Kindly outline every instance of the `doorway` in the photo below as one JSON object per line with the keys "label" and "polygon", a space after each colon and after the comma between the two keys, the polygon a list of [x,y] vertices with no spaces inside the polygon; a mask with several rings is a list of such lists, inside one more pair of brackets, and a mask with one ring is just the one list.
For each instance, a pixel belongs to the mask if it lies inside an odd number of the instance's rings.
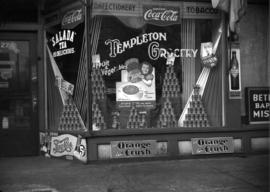
{"label": "doorway", "polygon": [[37,42],[35,33],[26,33],[16,32],[12,33],[8,32],[0,32],[0,150],[0,157],[38,155],[38,125],[37,117],[38,119],[37,110],[37,54],[36,52]]}

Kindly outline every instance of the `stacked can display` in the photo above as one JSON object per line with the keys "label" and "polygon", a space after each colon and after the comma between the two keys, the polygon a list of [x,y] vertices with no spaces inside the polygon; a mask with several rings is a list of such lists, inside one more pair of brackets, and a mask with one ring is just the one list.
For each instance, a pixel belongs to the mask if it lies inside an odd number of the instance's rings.
{"label": "stacked can display", "polygon": [[91,88],[92,92],[92,96],[96,98],[98,100],[106,99],[105,98],[105,92],[106,90],[105,85],[101,72],[99,68],[94,68],[92,69],[91,78],[92,87]]}
{"label": "stacked can display", "polygon": [[173,65],[169,65],[168,67],[167,65],[165,76],[163,81],[162,92],[162,97],[178,98],[180,95],[180,86],[178,80],[174,71],[174,69]]}
{"label": "stacked can display", "polygon": [[66,103],[63,107],[63,111],[61,116],[58,130],[61,131],[85,131],[87,130],[81,118],[78,110],[71,96],[69,96],[69,97],[66,102]]}
{"label": "stacked can display", "polygon": [[131,107],[129,116],[127,125],[127,129],[133,129],[146,128],[146,118],[147,112],[145,111],[138,111],[135,105],[131,105],[133,106]]}
{"label": "stacked can display", "polygon": [[209,127],[210,125],[206,111],[203,104],[201,95],[199,93],[200,87],[197,85],[195,85],[193,90],[192,99],[189,104],[188,112],[185,116],[184,125],[184,127]]}
{"label": "stacked can display", "polygon": [[180,95],[180,86],[178,80],[174,71],[174,69],[173,65],[168,65],[166,69],[166,70],[163,82],[162,91],[162,97],[164,101],[163,104],[161,112],[159,116],[159,119],[157,123],[157,127],[160,128],[174,128],[178,125],[177,124],[175,115],[171,100],[179,99]]}
{"label": "stacked can display", "polygon": [[106,129],[106,124],[104,120],[104,116],[102,114],[101,109],[100,111],[99,106],[95,98],[95,96],[92,101],[92,124],[96,126],[98,130],[101,130]]}
{"label": "stacked can display", "polygon": [[173,108],[172,109],[172,105],[169,99],[170,98],[166,98],[165,102],[164,102],[162,110],[157,123],[157,127],[160,128],[173,128],[177,127],[177,124]]}
{"label": "stacked can display", "polygon": [[[106,129],[107,127],[104,119],[104,115],[103,115],[99,105],[99,103],[105,103],[104,101],[105,99],[105,92],[106,90],[104,81],[102,76],[101,71],[99,68],[92,68],[91,78],[92,102],[92,124],[96,126],[98,130]],[[103,102],[99,102],[99,101],[103,101]]]}

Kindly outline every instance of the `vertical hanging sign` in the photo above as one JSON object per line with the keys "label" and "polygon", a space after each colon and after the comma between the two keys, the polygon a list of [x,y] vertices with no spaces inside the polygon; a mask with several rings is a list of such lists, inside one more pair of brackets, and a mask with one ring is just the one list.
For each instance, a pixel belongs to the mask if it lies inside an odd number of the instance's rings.
{"label": "vertical hanging sign", "polygon": [[229,98],[232,99],[240,99],[242,98],[241,91],[241,74],[240,55],[240,49],[238,48],[232,48],[231,51],[230,56],[230,60],[229,79]]}

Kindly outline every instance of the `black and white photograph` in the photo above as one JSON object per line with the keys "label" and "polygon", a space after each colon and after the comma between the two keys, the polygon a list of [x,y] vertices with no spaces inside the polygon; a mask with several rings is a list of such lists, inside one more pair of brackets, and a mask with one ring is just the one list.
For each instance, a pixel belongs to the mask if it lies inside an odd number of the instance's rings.
{"label": "black and white photograph", "polygon": [[270,65],[269,0],[0,0],[0,192],[270,192],[270,173]]}

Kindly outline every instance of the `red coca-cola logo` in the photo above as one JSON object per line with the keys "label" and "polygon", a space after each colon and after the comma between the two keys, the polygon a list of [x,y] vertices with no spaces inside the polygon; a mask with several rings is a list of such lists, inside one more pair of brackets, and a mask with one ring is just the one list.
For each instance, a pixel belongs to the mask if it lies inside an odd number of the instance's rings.
{"label": "red coca-cola logo", "polygon": [[160,25],[166,25],[175,24],[180,22],[179,15],[179,11],[174,7],[168,8],[170,7],[166,8],[161,7],[153,8],[144,7],[144,16],[143,14],[144,19],[146,22],[155,24]]}

